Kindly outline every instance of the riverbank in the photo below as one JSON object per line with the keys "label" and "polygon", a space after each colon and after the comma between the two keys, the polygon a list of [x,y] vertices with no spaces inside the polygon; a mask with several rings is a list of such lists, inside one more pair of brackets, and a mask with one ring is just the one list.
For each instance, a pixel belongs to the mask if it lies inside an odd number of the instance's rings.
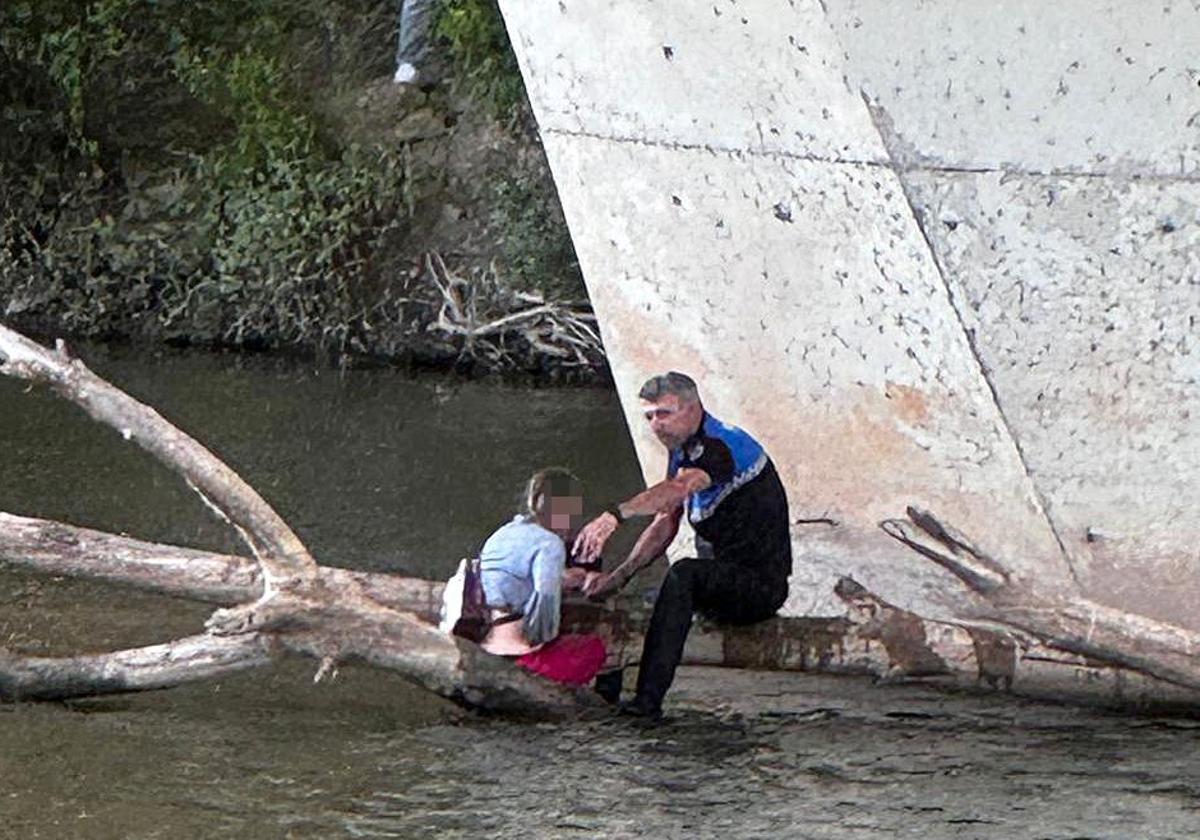
{"label": "riverbank", "polygon": [[364,0],[328,8],[326,3],[262,0],[233,15],[208,3],[143,7],[120,0],[92,4],[14,4],[0,14],[0,318],[17,328],[78,338],[123,339],[178,345],[323,354],[340,360],[393,362],[473,373],[519,374],[543,381],[601,381],[606,375],[603,354],[550,176],[500,19],[491,0],[451,0],[439,29],[440,82],[425,90],[393,84],[394,7]]}
{"label": "riverbank", "polygon": [[263,337],[241,341],[207,340],[184,334],[167,334],[134,321],[128,330],[106,329],[97,333],[84,324],[69,323],[40,311],[19,313],[0,320],[48,346],[60,339],[97,348],[105,344],[113,353],[141,352],[149,359],[165,348],[220,353],[233,352],[343,369],[389,368],[412,372],[446,372],[465,379],[488,379],[534,387],[568,385],[611,387],[612,382],[595,317],[587,301],[554,299],[539,291],[520,291],[509,288],[489,270],[478,271],[468,278],[450,271],[439,254],[430,252],[398,285],[400,296],[389,297],[364,314],[346,343],[332,346],[320,340],[295,340],[284,343]]}

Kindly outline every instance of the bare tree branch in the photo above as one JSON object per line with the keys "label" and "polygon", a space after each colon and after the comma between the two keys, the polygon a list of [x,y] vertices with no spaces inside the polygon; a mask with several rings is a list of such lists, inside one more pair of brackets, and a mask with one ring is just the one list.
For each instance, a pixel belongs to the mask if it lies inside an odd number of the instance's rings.
{"label": "bare tree branch", "polygon": [[976,562],[974,557],[954,553],[952,549],[944,543],[932,541],[923,530],[912,523],[897,519],[890,519],[879,523],[884,532],[958,577],[973,592],[984,594],[995,592],[1007,585],[1007,578]]}
{"label": "bare tree branch", "polygon": [[[51,574],[78,576],[132,586],[140,589],[222,605],[231,605],[254,600],[264,594],[258,563],[249,558],[143,541],[127,537],[47,520],[16,516],[0,512],[0,561]],[[411,613],[435,623],[441,602],[443,582],[395,575],[357,571],[318,565],[318,578],[333,588],[357,585],[363,595],[379,604]]]}
{"label": "bare tree branch", "polygon": [[0,562],[27,567],[41,572],[112,581],[152,591],[218,604],[232,604],[256,598],[263,594],[259,564],[253,559],[149,542],[47,520],[22,517],[0,512]]}
{"label": "bare tree branch", "polygon": [[1130,669],[1179,686],[1200,691],[1200,633],[1093,602],[1075,593],[1068,597],[1042,595],[1032,586],[1016,579],[1002,564],[976,548],[969,539],[928,512],[910,505],[908,512],[911,522],[895,519],[879,523],[884,532],[946,569],[964,582],[972,594],[958,613],[962,624],[986,623],[1031,636],[1050,647],[1126,669]]}
{"label": "bare tree branch", "polygon": [[36,383],[45,384],[80,407],[94,419],[117,430],[126,439],[137,443],[179,474],[213,504],[244,537],[262,567],[267,591],[287,588],[314,578],[317,564],[288,525],[244,480],[204,447],[169,423],[151,408],[139,402],[92,373],[80,360],[70,358],[61,340],[53,352],[0,325],[0,373]]}
{"label": "bare tree branch", "polygon": [[1007,583],[1009,579],[1009,574],[1006,569],[989,555],[978,548],[965,536],[951,526],[940,521],[929,511],[910,505],[905,511],[912,522],[918,527],[950,549],[955,556],[961,557],[965,554],[993,575]]}
{"label": "bare tree branch", "polygon": [[269,663],[272,659],[269,639],[255,635],[221,638],[199,635],[163,644],[112,653],[58,658],[18,656],[0,649],[0,700],[54,700],[164,688],[224,675]]}
{"label": "bare tree branch", "polygon": [[[463,339],[463,355],[481,354],[498,362],[512,356],[512,348],[505,345],[507,337],[517,337],[540,354],[554,356],[573,366],[589,366],[603,356],[602,341],[594,328],[595,316],[578,305],[544,300],[542,296],[525,293],[507,294],[502,302],[484,300],[477,283],[469,282],[449,270],[440,255],[431,252],[425,256],[425,276],[441,296],[436,319],[428,328]],[[480,305],[488,305],[499,310],[481,319]],[[482,275],[485,280],[495,272],[494,266],[489,274]]]}

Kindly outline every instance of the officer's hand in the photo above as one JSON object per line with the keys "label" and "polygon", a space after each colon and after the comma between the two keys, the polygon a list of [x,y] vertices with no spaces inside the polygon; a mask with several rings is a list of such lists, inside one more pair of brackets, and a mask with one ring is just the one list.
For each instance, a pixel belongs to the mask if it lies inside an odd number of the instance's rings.
{"label": "officer's hand", "polygon": [[591,599],[599,600],[609,596],[617,591],[620,587],[620,581],[613,573],[590,573],[582,586],[582,592]]}
{"label": "officer's hand", "polygon": [[601,514],[583,527],[575,539],[572,549],[572,555],[578,563],[586,564],[594,562],[600,555],[607,541],[618,526],[616,518],[613,514],[606,512]]}
{"label": "officer's hand", "polygon": [[564,591],[582,590],[587,578],[590,573],[585,569],[577,567],[569,567],[564,570],[562,580],[562,587]]}

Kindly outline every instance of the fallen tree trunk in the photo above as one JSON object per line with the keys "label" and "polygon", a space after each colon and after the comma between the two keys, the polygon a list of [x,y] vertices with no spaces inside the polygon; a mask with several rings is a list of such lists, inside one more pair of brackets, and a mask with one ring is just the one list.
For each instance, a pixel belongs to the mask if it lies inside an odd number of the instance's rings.
{"label": "fallen tree trunk", "polygon": [[[168,595],[222,605],[233,605],[261,597],[263,589],[256,562],[248,558],[153,543],[51,521],[0,513],[0,561],[44,573],[102,580]],[[779,618],[750,628],[728,628],[700,625],[692,635],[685,653],[685,664],[872,673],[874,669],[845,637],[852,623],[843,619]],[[444,583],[390,574],[353,571],[318,565],[317,582],[332,589],[355,586],[377,604],[412,615],[427,623],[436,623]],[[637,662],[649,617],[645,609],[616,609],[612,604],[567,597],[562,624],[567,632],[597,633],[606,639],[615,665]]]}
{"label": "fallen tree trunk", "polygon": [[[885,601],[846,577],[835,588],[848,609],[845,618],[778,618],[748,627],[721,627],[701,622],[693,629],[684,652],[684,664],[872,676],[887,680],[919,678],[966,686],[977,685],[1035,696],[1125,701],[1151,699],[1185,703],[1188,698],[1149,678],[1140,680],[1134,673],[1103,666],[1101,661],[1057,651],[1020,632],[928,620]],[[257,598],[262,592],[256,564],[248,558],[162,545],[48,521],[0,514],[0,561],[45,573],[89,578],[225,606]],[[600,633],[606,640],[617,664],[638,662],[647,619],[645,609],[624,610],[588,601],[568,600],[564,606],[564,626],[567,631]],[[356,572],[321,565],[318,572],[333,583],[352,579],[381,604],[435,622],[443,583],[388,574]],[[444,672],[453,676],[431,688],[467,703],[486,703],[487,692],[471,687],[476,663],[468,661]],[[51,680],[38,692],[27,675],[9,683],[10,695],[59,699],[73,693],[97,693],[85,679],[69,682],[70,693]],[[171,684],[169,679],[162,683],[107,683],[107,690],[130,690]],[[462,657],[460,650],[447,648],[442,654],[452,659]],[[42,659],[40,674],[55,661]],[[62,664],[68,672],[74,659]]]}
{"label": "fallen tree trunk", "polygon": [[262,582],[257,563],[252,559],[147,542],[52,521],[18,516],[0,512],[0,561],[29,568],[43,573],[106,580],[148,590],[227,606],[262,595]]}
{"label": "fallen tree trunk", "polygon": [[24,657],[0,650],[0,698],[52,700],[164,688],[217,677],[270,663],[273,659],[269,640],[261,636],[215,638],[203,634],[163,644],[111,653],[68,657]]}
{"label": "fallen tree trunk", "polygon": [[[18,516],[0,512],[0,562],[24,567],[43,573],[88,578],[132,586],[141,589],[226,606],[260,598],[263,594],[263,581],[254,559],[150,542],[47,520]],[[367,596],[381,604],[435,622],[441,601],[443,583],[395,575],[352,571],[330,566],[317,566],[317,577],[330,587],[360,587]]]}

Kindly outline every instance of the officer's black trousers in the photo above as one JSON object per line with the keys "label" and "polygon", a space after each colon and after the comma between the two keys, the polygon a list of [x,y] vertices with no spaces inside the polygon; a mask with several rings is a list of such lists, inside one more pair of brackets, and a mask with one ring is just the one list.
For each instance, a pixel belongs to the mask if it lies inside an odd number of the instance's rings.
{"label": "officer's black trousers", "polygon": [[681,559],[672,565],[660,589],[644,644],[637,686],[637,703],[645,708],[658,709],[671,684],[692,622],[693,613],[698,612],[720,623],[739,625],[752,624],[770,617],[781,607],[787,595],[787,580],[773,580],[742,564],[718,558],[710,559]]}

